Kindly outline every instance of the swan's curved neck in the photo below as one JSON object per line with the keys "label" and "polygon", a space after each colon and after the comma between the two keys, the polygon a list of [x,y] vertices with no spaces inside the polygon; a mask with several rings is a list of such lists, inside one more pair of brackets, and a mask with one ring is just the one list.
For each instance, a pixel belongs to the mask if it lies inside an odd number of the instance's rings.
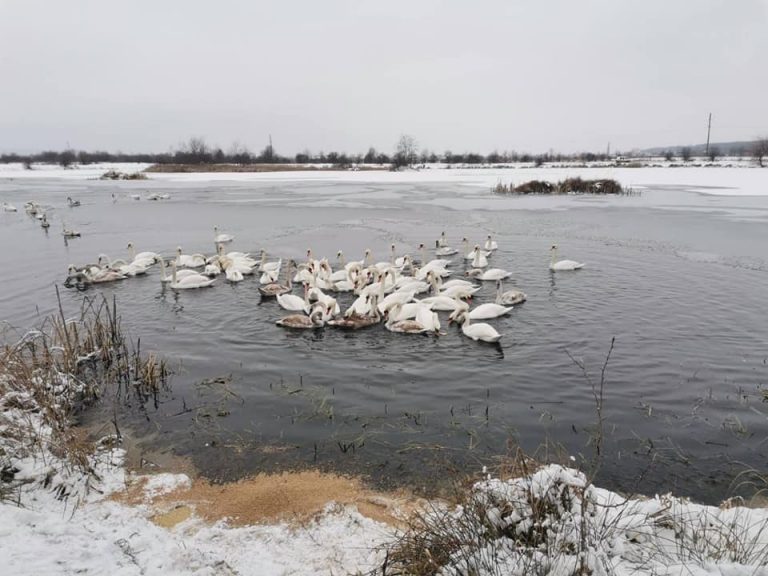
{"label": "swan's curved neck", "polygon": [[553,264],[556,262],[557,254],[557,248],[553,248],[555,249],[552,249],[551,263]]}
{"label": "swan's curved neck", "polygon": [[135,260],[135,248],[132,243],[128,245],[129,258],[130,256],[131,261]]}
{"label": "swan's curved neck", "polygon": [[161,280],[167,280],[167,276],[165,268],[166,268],[166,264],[164,258],[163,260],[162,256],[158,256],[158,258],[160,266],[161,276]]}

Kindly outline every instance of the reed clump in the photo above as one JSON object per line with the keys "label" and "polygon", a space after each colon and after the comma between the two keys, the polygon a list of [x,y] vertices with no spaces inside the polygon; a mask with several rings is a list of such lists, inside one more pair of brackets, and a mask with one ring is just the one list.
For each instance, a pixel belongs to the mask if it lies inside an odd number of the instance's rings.
{"label": "reed clump", "polygon": [[101,398],[107,390],[114,390],[116,406],[125,400],[136,399],[141,403],[153,402],[157,406],[161,393],[167,388],[170,374],[165,361],[154,354],[141,355],[139,342],[135,345],[127,338],[122,328],[115,300],[109,302],[103,297],[99,300],[86,298],[77,316],[73,318],[65,316],[59,297],[59,311],[44,319],[39,328],[29,331],[13,341],[4,343],[0,349],[0,499],[12,492],[19,472],[19,462],[29,459],[54,457],[60,467],[94,475],[91,460],[94,448],[81,430],[72,425],[76,414]]}
{"label": "reed clump", "polygon": [[519,195],[550,195],[573,194],[608,195],[625,195],[636,194],[631,188],[624,188],[614,179],[584,179],[576,177],[554,183],[540,180],[532,180],[516,186],[512,183],[505,183],[500,181],[491,189],[496,194]]}

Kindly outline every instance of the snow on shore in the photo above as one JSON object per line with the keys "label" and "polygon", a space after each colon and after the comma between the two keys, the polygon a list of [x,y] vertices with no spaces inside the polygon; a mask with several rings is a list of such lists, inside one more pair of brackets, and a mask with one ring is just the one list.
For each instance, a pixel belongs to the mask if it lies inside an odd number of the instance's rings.
{"label": "snow on shore", "polygon": [[[128,477],[123,466],[124,452],[118,448],[103,449],[93,461],[100,478],[86,493],[83,478],[74,473],[58,478],[68,486],[69,498],[62,502],[44,480],[57,460],[50,453],[44,458],[30,456],[16,462],[25,483],[13,502],[0,502],[0,565],[5,573],[17,575],[34,574],[204,575],[231,574],[264,576],[367,573],[383,563],[385,546],[397,536],[392,528],[360,515],[354,508],[329,504],[321,515],[303,525],[284,523],[231,527],[224,521],[209,525],[193,516],[167,530],[150,520],[159,511],[152,505],[152,497],[190,483],[188,476],[166,473],[149,478],[144,485],[144,501],[132,505],[109,497],[122,490]],[[449,511],[438,505],[433,513],[443,532],[479,525],[478,544],[457,549],[438,573],[459,576],[470,572],[478,576],[544,574],[567,576],[574,573],[583,556],[575,552],[583,541],[588,545],[584,559],[594,575],[762,576],[768,574],[768,509],[706,507],[668,496],[630,500],[588,484],[580,472],[551,464],[526,477],[503,481],[489,478],[476,484],[468,504]]]}
{"label": "snow on shore", "polygon": [[351,570],[369,570],[384,559],[379,545],[392,535],[390,528],[362,516],[354,508],[336,508],[329,504],[326,513],[302,526],[283,523],[232,528],[224,520],[210,526],[193,517],[167,530],[150,521],[156,511],[149,502],[153,496],[190,483],[186,476],[166,474],[151,477],[145,486],[146,504],[129,505],[110,499],[110,495],[124,487],[126,478],[122,464],[123,450],[115,449],[102,453],[98,470],[103,479],[99,486],[101,492],[92,490],[73,508],[72,495],[65,503],[57,499],[55,493],[41,484],[45,471],[38,461],[35,467],[40,475],[32,485],[27,485],[20,497],[20,507],[13,503],[0,503],[0,565],[5,573],[17,575],[58,574],[183,575],[250,574],[267,576],[289,574],[343,574]]}

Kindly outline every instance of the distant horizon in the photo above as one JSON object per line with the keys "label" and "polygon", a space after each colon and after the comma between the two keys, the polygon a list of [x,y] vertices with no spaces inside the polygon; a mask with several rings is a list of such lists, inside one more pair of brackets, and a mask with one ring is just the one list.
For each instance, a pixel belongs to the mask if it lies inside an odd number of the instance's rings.
{"label": "distant horizon", "polygon": [[[102,152],[114,155],[155,155],[172,154],[177,151],[189,141],[188,137],[174,146],[169,146],[164,151],[144,150],[127,150],[119,148],[111,149],[70,147],[56,148],[41,148],[34,150],[28,150],[0,149],[0,155],[37,155],[49,152],[61,153],[67,151],[93,153]],[[540,156],[549,154],[567,156],[575,156],[581,154],[593,154],[600,155],[607,154],[607,148],[600,150],[586,150],[564,151],[554,147],[545,150],[513,149],[478,150],[466,149],[422,149],[417,147],[419,153],[426,151],[440,156],[449,151],[455,154],[469,154],[476,153],[485,156],[495,153]],[[362,150],[346,150],[338,148],[329,148],[325,150],[309,150],[305,148],[293,152],[283,151],[273,141],[273,147],[276,154],[289,158],[293,158],[308,151],[313,155],[327,154],[335,152],[350,155],[365,155],[369,148],[374,148],[377,152],[392,155],[395,151],[396,143],[392,145],[391,150],[370,146]],[[706,146],[706,141],[694,144],[686,143],[682,144],[660,145],[655,145],[642,148],[637,147],[629,149],[610,149],[610,155],[643,152],[654,150],[677,150],[688,147],[694,149]],[[742,145],[746,146],[753,144],[763,137],[758,136],[748,140],[723,140],[710,142],[710,147],[736,146]],[[217,143],[205,139],[206,144],[213,150],[220,149],[226,153],[235,143],[244,146],[236,141],[223,147]],[[247,148],[251,154],[257,155],[269,145],[269,140],[264,145],[256,149]]]}

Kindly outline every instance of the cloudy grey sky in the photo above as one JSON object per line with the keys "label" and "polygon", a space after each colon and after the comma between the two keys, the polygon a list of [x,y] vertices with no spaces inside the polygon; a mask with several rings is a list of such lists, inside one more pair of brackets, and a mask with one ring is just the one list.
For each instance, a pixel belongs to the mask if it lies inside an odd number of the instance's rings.
{"label": "cloudy grey sky", "polygon": [[421,147],[440,152],[477,150],[566,151],[616,149],[702,142],[706,136],[706,114],[713,112],[713,141],[749,139],[768,132],[768,0],[552,0],[418,1],[298,0],[280,2],[167,0],[0,0],[0,151],[74,148],[161,152],[196,134],[226,149],[235,140],[259,151],[272,133],[277,152],[291,154],[301,150],[363,152],[370,145],[391,152],[401,132],[413,135]]}

